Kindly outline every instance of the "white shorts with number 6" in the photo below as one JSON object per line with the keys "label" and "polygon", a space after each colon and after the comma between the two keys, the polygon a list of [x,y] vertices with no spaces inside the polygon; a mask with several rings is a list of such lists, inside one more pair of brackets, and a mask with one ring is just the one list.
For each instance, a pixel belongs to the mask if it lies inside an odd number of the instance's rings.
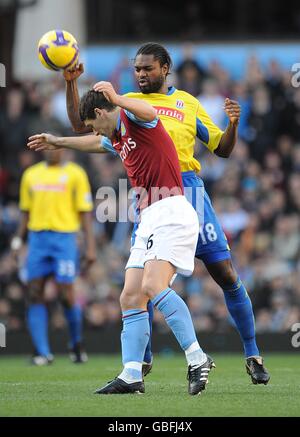
{"label": "white shorts with number 6", "polygon": [[168,261],[176,268],[177,272],[183,275],[188,276],[192,274],[194,269],[194,259],[199,231],[199,222],[197,214],[194,209],[184,196],[172,196],[156,202],[151,205],[142,211],[141,216],[141,221],[136,232],[136,237],[126,268],[143,268],[146,261],[154,259]]}

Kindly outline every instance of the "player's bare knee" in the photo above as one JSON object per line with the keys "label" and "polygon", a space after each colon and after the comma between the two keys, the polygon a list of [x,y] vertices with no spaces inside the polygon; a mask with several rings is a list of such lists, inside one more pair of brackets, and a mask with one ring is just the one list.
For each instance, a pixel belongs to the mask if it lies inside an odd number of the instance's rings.
{"label": "player's bare knee", "polygon": [[68,285],[63,284],[58,287],[60,300],[64,308],[70,308],[74,306],[76,302],[75,294],[73,288],[73,284],[66,284]]}
{"label": "player's bare knee", "polygon": [[164,287],[157,284],[155,280],[151,278],[145,278],[147,279],[143,280],[142,287],[142,294],[147,297],[147,298],[152,299],[164,289]]}
{"label": "player's bare knee", "polygon": [[123,289],[119,299],[121,308],[123,312],[124,311],[127,310],[127,306],[128,302],[126,290],[124,289]]}
{"label": "player's bare knee", "polygon": [[142,304],[142,300],[141,291],[133,290],[129,290],[128,288],[124,287],[120,296],[120,304],[122,311],[126,311],[132,309],[140,308]]}
{"label": "player's bare knee", "polygon": [[221,284],[222,287],[229,287],[237,281],[238,277],[238,276],[231,262],[231,261],[223,264],[222,267],[220,274]]}
{"label": "player's bare knee", "polygon": [[73,307],[75,303],[75,299],[71,299],[67,296],[61,296],[61,305],[62,303],[63,307],[69,309],[67,308],[71,308]]}

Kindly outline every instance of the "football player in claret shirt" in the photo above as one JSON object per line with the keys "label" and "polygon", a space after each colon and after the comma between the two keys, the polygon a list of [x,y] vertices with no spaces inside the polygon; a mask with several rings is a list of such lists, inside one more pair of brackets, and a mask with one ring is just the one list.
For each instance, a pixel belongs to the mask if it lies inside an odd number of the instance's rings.
{"label": "football player in claret shirt", "polygon": [[[200,163],[193,156],[196,137],[200,139],[201,143],[216,155],[225,158],[229,157],[236,142],[240,111],[239,104],[227,98],[224,103],[224,109],[229,120],[228,126],[224,132],[215,125],[197,99],[185,92],[167,86],[167,78],[172,66],[170,55],[162,45],[155,43],[146,43],[138,49],[134,61],[136,76],[141,92],[128,94],[128,96],[147,101],[156,108],[162,123],[174,142],[179,158],[183,182],[188,198],[197,210],[197,205],[204,205],[204,219],[201,225],[195,256],[203,261],[209,273],[223,291],[226,305],[243,342],[247,370],[254,384],[261,383],[266,384],[270,378],[256,343],[255,324],[251,301],[245,288],[232,264],[230,249],[223,231],[198,173],[201,169]],[[58,147],[75,148],[82,151],[102,153],[106,150],[114,153],[110,143],[104,136],[100,141],[93,135],[79,137],[59,138],[43,134],[31,138],[29,146],[36,150],[51,149]],[[83,72],[82,64],[73,71],[64,72],[67,85],[67,110],[74,130],[79,133],[90,132],[80,119],[78,106],[79,98],[76,80]],[[142,273],[135,267],[127,270],[125,284],[120,300],[122,308],[128,308],[133,305],[140,289]],[[152,364],[151,341],[149,342],[145,355],[144,373],[150,372]],[[150,326],[153,315],[151,302],[149,306]],[[202,211],[198,211],[200,218]]]}
{"label": "football player in claret shirt", "polygon": [[128,266],[142,266],[142,284],[136,305],[128,310],[123,310],[122,353],[124,368],[119,376],[95,393],[101,394],[143,393],[145,389],[143,379],[142,368],[144,355],[150,335],[149,317],[147,305],[149,299],[162,314],[185,353],[188,365],[189,383],[189,394],[195,395],[201,392],[205,387],[207,368],[214,365],[213,360],[203,352],[197,340],[190,313],[185,303],[170,286],[174,274],[179,273],[187,276],[192,274],[194,267],[194,253],[196,248],[199,230],[199,223],[197,213],[183,194],[183,187],[178,157],[172,140],[164,128],[153,107],[142,100],[117,95],[110,82],[99,82],[97,92],[92,90],[82,97],[80,105],[80,115],[86,126],[91,127],[93,131],[109,138],[114,149],[121,158],[131,184],[138,196],[138,209],[140,213],[140,220],[135,239],[128,262]]}
{"label": "football player in claret shirt", "polygon": [[82,308],[77,304],[73,285],[76,275],[78,259],[77,234],[80,228],[81,224],[86,238],[86,250],[85,254],[87,265],[93,262],[96,258],[96,253],[92,225],[91,213],[93,206],[88,178],[84,170],[75,163],[63,160],[63,150],[59,150],[52,152],[45,152],[46,160],[28,168],[22,176],[20,190],[20,208],[22,212],[19,228],[11,243],[12,250],[17,254],[28,229],[28,253],[25,269],[27,273],[28,294],[27,324],[35,351],[31,364],[40,365],[50,364],[53,360],[48,338],[48,313],[44,298],[44,288],[46,280],[49,276],[53,276],[64,308],[64,313],[70,330],[70,359],[76,363],[87,361],[87,356],[82,347]]}

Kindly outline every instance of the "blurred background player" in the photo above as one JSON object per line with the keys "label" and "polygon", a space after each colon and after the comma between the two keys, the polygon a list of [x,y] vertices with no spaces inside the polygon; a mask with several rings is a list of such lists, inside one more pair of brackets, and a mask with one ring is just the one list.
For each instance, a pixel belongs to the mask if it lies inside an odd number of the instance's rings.
{"label": "blurred background player", "polygon": [[[228,126],[224,132],[215,125],[197,99],[187,93],[168,86],[167,77],[170,73],[172,62],[169,54],[165,48],[159,44],[153,43],[147,43],[139,48],[135,57],[135,66],[136,76],[141,93],[131,93],[126,95],[136,98],[145,99],[156,108],[163,123],[173,140],[178,153],[182,174],[184,186],[191,187],[190,200],[194,207],[204,204],[204,223],[200,230],[199,239],[195,256],[203,261],[209,273],[223,291],[227,308],[238,330],[243,343],[246,362],[246,370],[250,375],[253,383],[262,383],[266,384],[269,380],[269,375],[263,364],[263,360],[256,343],[254,316],[251,301],[245,288],[232,264],[230,251],[227,240],[215,213],[208,195],[205,191],[203,182],[197,175],[201,168],[200,163],[193,157],[196,137],[215,155],[225,158],[229,157],[237,140],[237,132],[240,115],[240,107],[238,103],[229,99],[225,99],[224,108],[229,120]],[[74,72],[65,72],[65,77],[67,84],[67,104],[68,114],[73,127],[76,132],[84,133],[89,132],[80,120],[78,108],[79,97],[76,80],[84,70],[81,64]],[[127,279],[120,299],[122,310],[128,310],[136,304],[136,297],[139,293],[141,276],[136,267],[126,271]],[[149,372],[152,366],[151,340],[145,353],[145,375]],[[89,137],[86,146],[86,151],[97,151],[97,139]],[[80,138],[75,142],[71,137],[66,145],[73,143],[80,150],[84,150],[84,138]],[[153,309],[149,303],[150,324],[153,317]],[[102,141],[102,147],[99,152],[106,148],[111,149],[107,143]]]}
{"label": "blurred background player", "polygon": [[22,214],[18,230],[11,242],[11,248],[16,255],[21,247],[28,229],[28,252],[26,266],[28,285],[28,296],[27,325],[35,350],[32,363],[36,365],[45,365],[54,361],[49,344],[48,335],[48,313],[44,299],[44,289],[47,278],[53,274],[56,283],[60,299],[64,308],[64,313],[69,327],[70,339],[69,350],[71,360],[76,363],[85,362],[88,358],[82,347],[82,314],[81,307],[77,304],[73,286],[79,261],[79,254],[77,244],[77,233],[82,225],[86,240],[86,267],[95,260],[96,254],[92,228],[91,213],[93,206],[88,178],[84,170],[77,164],[64,160],[64,153],[61,149],[53,152],[44,152],[45,160],[27,168],[22,177],[20,189],[20,207]]}

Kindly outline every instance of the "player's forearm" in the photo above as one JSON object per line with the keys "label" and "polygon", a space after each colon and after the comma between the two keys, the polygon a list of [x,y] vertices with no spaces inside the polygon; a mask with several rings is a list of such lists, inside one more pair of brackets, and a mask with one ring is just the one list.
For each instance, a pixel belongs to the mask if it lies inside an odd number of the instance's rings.
{"label": "player's forearm", "polygon": [[93,153],[106,153],[106,151],[101,145],[101,136],[91,135],[83,135],[85,136],[71,137],[57,137],[55,142],[56,146],[64,148],[76,150],[84,152]]}
{"label": "player's forearm", "polygon": [[81,215],[81,221],[82,229],[84,233],[85,236],[86,246],[87,251],[96,253],[96,247],[94,235],[93,230],[93,224],[92,213],[90,212],[82,212]]}
{"label": "player's forearm", "polygon": [[229,123],[225,131],[222,136],[218,147],[215,151],[214,153],[218,156],[222,157],[227,158],[231,155],[233,149],[237,141],[238,135],[238,122],[234,123]]}
{"label": "player's forearm", "polygon": [[66,81],[66,103],[68,116],[74,131],[77,133],[87,133],[91,132],[91,129],[85,126],[85,124],[81,121],[79,113],[79,103],[80,101],[76,79],[70,81]]}
{"label": "player's forearm", "polygon": [[149,121],[149,122],[153,121],[156,117],[157,115],[156,111],[151,105],[144,101],[137,99],[130,98],[125,96],[119,96],[117,105],[127,110],[132,113],[138,118],[144,121]]}
{"label": "player's forearm", "polygon": [[29,216],[29,212],[25,212],[24,210],[21,214],[21,218],[19,226],[17,232],[17,236],[19,237],[23,240],[25,239],[27,234],[28,228]]}
{"label": "player's forearm", "polygon": [[21,217],[19,225],[17,231],[16,236],[20,237],[23,241],[27,233],[28,224],[29,220],[29,212],[25,211],[22,211],[21,213]]}

